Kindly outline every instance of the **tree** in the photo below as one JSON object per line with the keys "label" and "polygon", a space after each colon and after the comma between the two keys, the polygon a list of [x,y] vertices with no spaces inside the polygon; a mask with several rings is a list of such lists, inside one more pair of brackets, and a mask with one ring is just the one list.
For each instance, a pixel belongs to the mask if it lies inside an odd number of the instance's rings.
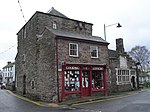
{"label": "tree", "polygon": [[129,55],[134,59],[132,60],[136,60],[134,61],[140,63],[143,70],[146,70],[147,66],[148,67],[150,60],[150,53],[146,47],[147,46],[137,46],[133,47],[129,53]]}

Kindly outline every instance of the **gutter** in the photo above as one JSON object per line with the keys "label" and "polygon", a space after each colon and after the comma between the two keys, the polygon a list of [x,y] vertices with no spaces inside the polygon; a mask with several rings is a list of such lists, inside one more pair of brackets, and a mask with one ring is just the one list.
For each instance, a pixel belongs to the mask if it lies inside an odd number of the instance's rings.
{"label": "gutter", "polygon": [[60,102],[59,89],[59,81],[58,68],[58,47],[57,38],[55,38],[56,44],[56,66],[57,66],[56,70],[57,82],[57,92],[58,102]]}

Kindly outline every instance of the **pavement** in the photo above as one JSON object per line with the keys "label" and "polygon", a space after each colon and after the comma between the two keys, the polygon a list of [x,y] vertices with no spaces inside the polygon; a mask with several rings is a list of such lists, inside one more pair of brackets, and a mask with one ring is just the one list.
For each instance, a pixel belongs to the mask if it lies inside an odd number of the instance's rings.
{"label": "pavement", "polygon": [[18,98],[29,102],[35,104],[39,106],[48,107],[60,107],[73,106],[85,104],[100,102],[105,101],[116,99],[124,98],[135,94],[139,94],[138,93],[150,90],[150,89],[140,89],[142,90],[138,90],[126,92],[121,92],[117,93],[107,96],[94,96],[79,98],[74,99],[61,102],[62,103],[56,103],[40,102],[34,101],[25,97],[19,95],[12,92],[8,90],[7,91],[12,95]]}

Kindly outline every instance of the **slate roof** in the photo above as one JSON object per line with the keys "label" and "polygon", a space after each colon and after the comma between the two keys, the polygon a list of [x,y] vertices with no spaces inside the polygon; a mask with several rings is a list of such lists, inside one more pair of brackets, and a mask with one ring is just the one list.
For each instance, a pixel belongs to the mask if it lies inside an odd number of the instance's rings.
{"label": "slate roof", "polygon": [[109,49],[108,52],[108,54],[110,58],[114,58],[117,57],[118,53],[114,50]]}
{"label": "slate roof", "polygon": [[71,38],[85,40],[97,42],[106,43],[104,44],[109,44],[109,43],[100,37],[96,36],[88,35],[78,34],[80,33],[69,32],[61,30],[54,30],[47,27],[45,28],[47,29],[54,34],[61,37],[66,38]]}
{"label": "slate roof", "polygon": [[3,66],[3,70],[5,68],[14,67],[12,66],[16,63],[14,62],[12,63],[7,64],[4,68]]}
{"label": "slate roof", "polygon": [[58,11],[53,8],[55,7],[53,7],[46,13],[48,13],[52,15],[59,16],[59,17],[68,18],[68,17]]}

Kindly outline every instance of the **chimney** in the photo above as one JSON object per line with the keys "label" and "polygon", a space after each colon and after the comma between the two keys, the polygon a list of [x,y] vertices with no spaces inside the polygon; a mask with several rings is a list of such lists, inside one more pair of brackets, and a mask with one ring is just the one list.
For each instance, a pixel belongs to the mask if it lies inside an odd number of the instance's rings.
{"label": "chimney", "polygon": [[118,38],[117,40],[116,38],[116,49],[117,53],[119,53],[123,54],[124,53],[124,49],[123,40],[122,38]]}
{"label": "chimney", "polygon": [[7,62],[8,66],[11,62],[9,61]]}

